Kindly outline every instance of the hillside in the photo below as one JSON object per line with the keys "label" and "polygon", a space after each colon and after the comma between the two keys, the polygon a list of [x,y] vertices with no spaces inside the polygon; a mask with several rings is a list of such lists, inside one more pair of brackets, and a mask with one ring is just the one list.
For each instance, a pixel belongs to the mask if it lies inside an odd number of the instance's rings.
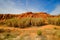
{"label": "hillside", "polygon": [[56,15],[51,15],[47,13],[43,12],[35,12],[37,13],[29,12],[25,12],[27,13],[17,14],[0,14],[0,20],[9,19],[15,17],[19,18],[28,17],[40,18],[44,18],[51,17],[59,17],[60,15],[54,16]]}
{"label": "hillside", "polygon": [[60,15],[51,15],[47,13],[43,12],[35,12],[37,13],[29,12],[25,12],[27,13],[17,14],[0,14],[0,40],[60,40],[60,16],[59,18]]}
{"label": "hillside", "polygon": [[22,15],[18,17],[33,17],[37,18],[40,17],[45,18],[50,17],[50,15],[44,12],[37,12],[35,13],[31,12],[27,12],[22,14],[20,14]]}

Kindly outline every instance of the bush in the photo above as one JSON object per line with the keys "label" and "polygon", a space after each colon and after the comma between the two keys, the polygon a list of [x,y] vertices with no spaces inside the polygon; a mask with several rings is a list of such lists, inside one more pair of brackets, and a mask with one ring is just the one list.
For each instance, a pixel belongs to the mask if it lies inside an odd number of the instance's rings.
{"label": "bush", "polygon": [[14,19],[9,19],[4,22],[6,25],[13,27],[18,27],[23,28],[29,26],[30,26],[30,18],[23,18],[19,19],[13,18]]}
{"label": "bush", "polygon": [[48,18],[47,21],[48,19],[48,24],[59,25],[60,25],[60,18]]}
{"label": "bush", "polygon": [[29,27],[31,25],[30,22],[30,18],[21,18],[19,22],[18,20],[18,24],[20,27],[21,28]]}
{"label": "bush", "polygon": [[40,18],[31,18],[25,17],[27,18],[21,18],[19,19],[15,18],[9,19],[5,21],[4,21],[1,23],[11,27],[18,27],[23,28],[31,26],[38,26],[45,25],[45,23],[44,19]]}
{"label": "bush", "polygon": [[19,26],[17,24],[18,20],[14,18],[13,19],[9,19],[5,21],[5,24],[9,26],[14,27]]}
{"label": "bush", "polygon": [[38,30],[37,33],[37,35],[40,35],[38,36],[42,35],[42,31]]}

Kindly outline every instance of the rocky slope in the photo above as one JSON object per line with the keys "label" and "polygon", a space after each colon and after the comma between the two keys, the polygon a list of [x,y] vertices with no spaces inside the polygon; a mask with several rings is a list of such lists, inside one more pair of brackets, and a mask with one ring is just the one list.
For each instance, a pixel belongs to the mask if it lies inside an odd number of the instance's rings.
{"label": "rocky slope", "polygon": [[27,12],[25,13],[24,13],[18,16],[21,17],[33,17],[38,18],[39,17],[46,18],[52,16],[44,12],[37,12],[35,13],[31,12]]}
{"label": "rocky slope", "polygon": [[59,17],[60,15],[56,16],[48,14],[49,13],[41,12],[35,12],[37,13],[29,12],[25,12],[27,13],[17,14],[0,14],[0,20],[9,19],[14,17],[21,18],[26,17],[30,17],[41,18],[53,17]]}

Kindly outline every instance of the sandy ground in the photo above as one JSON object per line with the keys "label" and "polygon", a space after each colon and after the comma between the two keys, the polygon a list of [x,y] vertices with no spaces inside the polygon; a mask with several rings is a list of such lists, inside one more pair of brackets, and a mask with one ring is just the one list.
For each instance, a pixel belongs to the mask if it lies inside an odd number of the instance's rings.
{"label": "sandy ground", "polygon": [[28,28],[16,28],[12,27],[0,26],[0,29],[2,29],[14,31],[20,31],[18,32],[22,33],[22,35],[26,33],[28,34],[29,33],[33,35],[36,34],[37,31],[40,30],[51,29],[56,28],[60,29],[60,26],[50,25],[46,25],[44,26],[38,26],[40,27],[35,26]]}
{"label": "sandy ground", "polygon": [[38,26],[40,27],[35,26],[27,28],[20,28],[10,27],[4,26],[0,26],[0,29],[5,29],[16,30],[36,30],[43,29],[41,30],[48,29],[53,29],[55,27],[59,29],[60,29],[60,26],[52,25],[47,25],[43,26]]}
{"label": "sandy ground", "polygon": [[[19,33],[19,36],[15,38],[19,39],[20,37],[21,36],[28,35],[33,39],[36,37],[37,33],[38,30],[42,30],[42,31],[47,29],[51,29],[56,28],[60,29],[60,26],[50,25],[44,25],[46,26],[42,26],[36,27],[38,26],[34,26],[27,28],[17,28],[4,26],[0,26],[0,29],[10,30],[14,33],[16,31],[20,32]],[[49,36],[48,38],[50,38]],[[45,35],[45,34],[44,33],[44,35]]]}

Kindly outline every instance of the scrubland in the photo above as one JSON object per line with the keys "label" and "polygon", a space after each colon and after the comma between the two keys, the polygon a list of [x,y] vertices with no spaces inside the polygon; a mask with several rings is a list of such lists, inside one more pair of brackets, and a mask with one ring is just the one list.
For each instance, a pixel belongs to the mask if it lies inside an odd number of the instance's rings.
{"label": "scrubland", "polygon": [[19,18],[21,19],[17,18],[13,18],[2,21],[0,21],[0,26],[1,24],[0,29],[0,40],[60,40],[60,17],[56,17],[52,18],[52,17],[44,19],[45,18],[36,18],[26,17],[24,18]]}
{"label": "scrubland", "polygon": [[24,28],[34,26],[42,26],[51,24],[54,25],[60,26],[60,17],[56,18],[58,17],[52,18],[45,18],[47,19],[39,18],[34,18],[26,17],[24,18],[19,18],[21,19],[17,18],[14,18],[8,19],[4,21],[0,22],[0,25],[4,25],[12,27]]}

